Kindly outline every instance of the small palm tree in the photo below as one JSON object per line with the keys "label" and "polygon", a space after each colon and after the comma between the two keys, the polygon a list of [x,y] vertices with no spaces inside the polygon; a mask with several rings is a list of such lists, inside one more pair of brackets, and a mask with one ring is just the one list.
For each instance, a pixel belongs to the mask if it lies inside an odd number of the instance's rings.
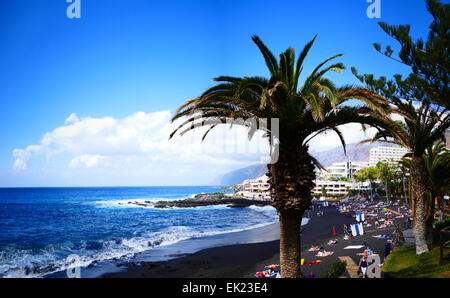
{"label": "small palm tree", "polygon": [[227,194],[228,188],[228,187],[222,187],[222,190],[225,196],[226,192]]}
{"label": "small palm tree", "polygon": [[380,115],[381,122],[378,127],[382,127],[370,141],[373,142],[380,141],[396,144],[408,148],[411,152],[408,154],[411,158],[411,175],[413,195],[413,202],[412,202],[414,221],[414,233],[416,245],[416,254],[421,254],[428,251],[431,243],[427,242],[426,234],[432,223],[428,220],[427,207],[431,205],[430,196],[427,195],[427,187],[428,175],[426,165],[424,159],[424,154],[428,148],[440,140],[445,141],[445,133],[450,125],[450,114],[426,102],[422,102],[419,107],[416,107],[411,100],[403,100],[396,98],[391,98],[392,112],[404,117],[404,121],[395,121],[387,115]]}
{"label": "small palm tree", "polygon": [[378,178],[383,181],[386,192],[387,201],[391,200],[390,199],[390,195],[389,197],[390,191],[389,192],[390,187],[390,183],[391,185],[394,175],[394,168],[389,163],[381,161],[377,163],[376,167],[378,171]]}
{"label": "small palm tree", "polygon": [[231,188],[233,192],[233,196],[236,194],[239,189],[240,188],[236,185],[232,185]]}
{"label": "small palm tree", "polygon": [[[427,217],[429,220],[433,220],[434,208],[434,203],[435,197],[438,201],[440,216],[440,221],[443,221],[443,197],[449,189],[450,181],[450,151],[446,149],[446,145],[441,140],[431,147],[429,147],[424,155],[424,160],[428,174],[428,178],[427,186],[428,186],[431,198],[431,205],[426,210]],[[427,239],[433,240],[432,239],[431,229],[429,229],[427,234]]]}
{"label": "small palm tree", "polygon": [[[278,147],[278,162],[268,165],[271,203],[277,210],[280,223],[280,261],[282,277],[300,278],[300,229],[303,213],[310,208],[315,177],[315,165],[323,168],[308,152],[310,140],[318,134],[331,130],[337,133],[345,150],[345,141],[338,126],[349,123],[372,124],[372,111],[386,112],[388,107],[384,98],[364,89],[351,86],[336,87],[331,80],[324,77],[330,71],[340,72],[345,69],[343,63],[325,64],[343,55],[336,55],[322,62],[308,75],[301,86],[299,79],[303,69],[303,62],[314,42],[315,38],[304,47],[297,59],[293,48],[288,48],[277,60],[258,36],[252,36],[253,41],[258,47],[264,58],[270,74],[270,78],[258,77],[236,77],[222,76],[214,79],[218,84],[180,107],[172,120],[188,117],[171,135],[172,136],[181,130],[180,135],[198,126],[207,125],[204,118],[217,120],[223,123],[230,119],[255,120],[258,124],[260,120],[279,118],[279,135],[273,135],[270,125],[260,129],[265,132],[270,144]],[[361,105],[353,107],[345,104],[349,99],[358,99]],[[217,125],[212,123],[203,138]],[[198,112],[202,112],[202,118],[195,117]],[[250,131],[250,137],[255,132]]]}

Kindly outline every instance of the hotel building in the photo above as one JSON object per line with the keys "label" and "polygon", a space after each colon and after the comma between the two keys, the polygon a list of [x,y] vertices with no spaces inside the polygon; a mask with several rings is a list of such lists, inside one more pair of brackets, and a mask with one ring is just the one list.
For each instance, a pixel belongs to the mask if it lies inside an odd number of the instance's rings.
{"label": "hotel building", "polygon": [[400,161],[403,156],[409,152],[409,150],[403,147],[398,146],[396,147],[385,147],[381,146],[381,147],[372,148],[370,151],[370,158],[369,163],[371,167],[375,167],[378,162],[381,161],[386,161],[390,162],[391,161],[396,162]]}

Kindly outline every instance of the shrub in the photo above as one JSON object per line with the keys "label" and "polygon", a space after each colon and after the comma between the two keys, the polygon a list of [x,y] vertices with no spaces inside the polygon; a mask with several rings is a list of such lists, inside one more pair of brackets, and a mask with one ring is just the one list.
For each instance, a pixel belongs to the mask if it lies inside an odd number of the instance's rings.
{"label": "shrub", "polygon": [[224,196],[224,194],[219,192],[215,192],[214,194],[216,199],[222,199]]}
{"label": "shrub", "polygon": [[443,221],[443,222],[436,221],[434,224],[433,233],[433,240],[436,242],[438,242],[440,238],[440,230],[441,230],[450,226],[450,218],[448,218]]}
{"label": "shrub", "polygon": [[327,272],[326,272],[321,276],[324,278],[337,278],[339,277],[345,272],[347,264],[345,261],[337,261],[333,263],[332,263],[329,268]]}

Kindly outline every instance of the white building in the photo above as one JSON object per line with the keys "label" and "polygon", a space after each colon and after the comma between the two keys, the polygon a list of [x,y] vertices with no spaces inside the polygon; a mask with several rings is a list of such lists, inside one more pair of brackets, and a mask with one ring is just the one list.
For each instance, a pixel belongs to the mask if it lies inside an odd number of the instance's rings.
{"label": "white building", "polygon": [[369,162],[361,162],[345,161],[347,162],[342,162],[334,163],[329,167],[325,171],[323,170],[319,172],[320,177],[325,178],[323,179],[334,178],[353,178],[355,174],[359,171],[364,168],[369,167]]}
{"label": "white building", "polygon": [[245,180],[240,184],[238,184],[240,191],[237,192],[237,197],[241,196],[247,198],[257,200],[270,200],[270,186],[268,182],[268,177],[265,175],[254,179],[249,179]]}
{"label": "white building", "polygon": [[343,181],[339,181],[321,180],[317,179],[315,182],[315,188],[313,189],[313,193],[316,194],[323,194],[323,189],[325,190],[326,194],[326,195],[330,196],[337,195],[343,195],[347,194],[349,190],[354,188],[354,183],[350,182]]}
{"label": "white building", "polygon": [[378,162],[381,161],[386,161],[390,162],[391,160],[395,162],[397,162],[401,160],[403,156],[409,152],[409,150],[403,147],[385,147],[381,146],[381,147],[372,148],[370,151],[370,158],[369,163],[371,167],[375,167]]}

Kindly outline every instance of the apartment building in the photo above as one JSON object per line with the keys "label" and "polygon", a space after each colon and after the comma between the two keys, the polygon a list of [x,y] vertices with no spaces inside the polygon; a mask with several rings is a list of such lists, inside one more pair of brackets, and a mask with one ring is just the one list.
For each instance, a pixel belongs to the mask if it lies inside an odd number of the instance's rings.
{"label": "apartment building", "polygon": [[369,162],[353,161],[348,161],[344,162],[333,163],[330,167],[326,168],[326,171],[322,170],[323,171],[318,172],[319,176],[325,179],[332,178],[353,178],[355,174],[359,171],[364,168],[369,167]]}
{"label": "apartment building", "polygon": [[240,184],[238,184],[239,191],[237,192],[237,196],[242,196],[250,199],[259,200],[270,200],[270,186],[268,182],[268,177],[265,175],[254,179],[249,179],[245,180]]}
{"label": "apartment building", "polygon": [[317,179],[315,182],[315,188],[313,189],[313,193],[316,194],[323,194],[323,188],[326,192],[326,195],[343,195],[347,194],[349,190],[355,188],[354,183],[350,182],[343,181],[339,181],[321,180]]}
{"label": "apartment building", "polygon": [[371,167],[375,167],[378,162],[381,161],[390,162],[391,160],[395,162],[396,162],[400,161],[403,156],[409,152],[409,150],[403,147],[398,146],[394,147],[387,147],[379,146],[381,147],[376,147],[371,149],[370,152],[370,156],[369,163]]}

